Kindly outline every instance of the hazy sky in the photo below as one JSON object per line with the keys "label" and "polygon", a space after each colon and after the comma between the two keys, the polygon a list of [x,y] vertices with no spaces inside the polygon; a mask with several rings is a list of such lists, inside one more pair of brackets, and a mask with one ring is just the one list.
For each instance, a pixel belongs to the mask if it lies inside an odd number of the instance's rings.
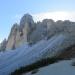
{"label": "hazy sky", "polygon": [[75,0],[0,0],[0,41],[7,37],[9,34],[10,30],[12,26],[15,22],[19,22],[20,17],[24,14],[27,13],[31,13],[29,14],[33,15],[35,21],[38,20],[42,20],[44,18],[51,18],[55,20],[61,19],[62,20],[67,19],[71,19],[69,20],[75,21]]}

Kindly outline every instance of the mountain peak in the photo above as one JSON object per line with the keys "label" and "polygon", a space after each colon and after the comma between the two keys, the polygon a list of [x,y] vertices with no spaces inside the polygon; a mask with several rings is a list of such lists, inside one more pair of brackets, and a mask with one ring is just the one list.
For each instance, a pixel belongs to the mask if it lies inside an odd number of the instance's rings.
{"label": "mountain peak", "polygon": [[20,28],[22,28],[27,24],[25,23],[32,25],[34,23],[33,18],[30,14],[26,13],[28,14],[23,14],[25,15],[21,18],[20,23]]}

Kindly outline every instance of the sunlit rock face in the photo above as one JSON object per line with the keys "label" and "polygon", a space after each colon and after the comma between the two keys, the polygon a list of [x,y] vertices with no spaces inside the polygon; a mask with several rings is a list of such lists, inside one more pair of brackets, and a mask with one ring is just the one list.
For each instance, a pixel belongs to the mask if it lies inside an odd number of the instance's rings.
{"label": "sunlit rock face", "polygon": [[55,24],[55,22],[51,19],[44,19],[42,22],[43,25],[47,27],[47,37],[49,37],[49,38],[55,34],[56,34],[57,30]]}
{"label": "sunlit rock face", "polygon": [[34,23],[36,22],[33,21],[33,17],[31,15],[27,14],[26,14],[21,18],[19,26],[16,22],[11,29],[11,31],[7,41],[6,48],[7,50],[12,49],[14,49],[18,47],[27,42],[27,43],[32,44],[34,44],[41,40],[41,39],[50,38],[56,34],[63,34],[67,36],[72,36],[74,39],[75,35],[75,22],[71,22],[68,20],[63,21],[59,20],[55,22],[51,19],[45,19],[41,22]]}
{"label": "sunlit rock face", "polygon": [[20,22],[20,29],[22,30],[23,34],[23,41],[26,42],[30,42],[30,35],[33,31],[35,28],[35,26],[32,16],[28,14],[25,14],[22,18]]}
{"label": "sunlit rock face", "polygon": [[13,49],[15,48],[16,38],[16,36],[18,32],[19,27],[18,29],[18,24],[15,23],[12,28],[10,34],[8,38],[8,41],[6,46],[6,50]]}
{"label": "sunlit rock face", "polygon": [[26,14],[21,18],[20,25],[16,24],[14,24],[11,30],[10,34],[8,38],[8,42],[6,48],[7,50],[12,49],[14,49],[18,47],[26,42],[30,42],[30,35],[33,31],[35,29],[35,25],[33,24],[35,24],[31,15],[27,14]]}
{"label": "sunlit rock face", "polygon": [[58,32],[63,32],[61,33],[67,34],[74,35],[75,29],[75,23],[73,22],[71,22],[67,20],[63,21],[60,21],[62,22],[58,21],[57,20],[56,25],[58,29]]}

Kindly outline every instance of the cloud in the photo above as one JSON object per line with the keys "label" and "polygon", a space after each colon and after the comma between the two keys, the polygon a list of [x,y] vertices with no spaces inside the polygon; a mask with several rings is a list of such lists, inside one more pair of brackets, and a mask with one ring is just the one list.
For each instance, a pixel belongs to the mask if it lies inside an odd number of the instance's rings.
{"label": "cloud", "polygon": [[[67,20],[74,21],[75,23],[75,11],[71,12],[72,11],[68,12],[70,11],[55,11],[51,12],[43,12],[34,14],[30,14],[32,15],[35,22],[40,21],[42,21],[44,19],[52,19],[56,21],[59,20]],[[25,13],[22,13],[20,14],[15,15],[12,19],[14,23],[15,22],[19,23],[21,18],[24,14]]]}
{"label": "cloud", "polygon": [[59,11],[55,12],[45,12],[41,13],[33,14],[33,17],[35,21],[42,21],[44,19],[52,19],[56,21],[59,20],[68,20],[75,21],[75,12],[68,12],[62,11]]}

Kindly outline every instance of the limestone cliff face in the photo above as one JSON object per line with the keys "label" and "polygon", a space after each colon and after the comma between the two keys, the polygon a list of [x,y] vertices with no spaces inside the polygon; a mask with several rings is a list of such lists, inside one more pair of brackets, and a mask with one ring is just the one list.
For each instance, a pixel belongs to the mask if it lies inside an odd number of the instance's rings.
{"label": "limestone cliff face", "polygon": [[16,24],[14,24],[11,30],[10,34],[8,38],[8,41],[6,46],[6,50],[13,49],[15,48],[16,38],[16,36],[18,32],[18,25]]}
{"label": "limestone cliff face", "polygon": [[8,38],[8,41],[6,46],[6,50],[13,49],[18,47],[24,43],[26,42],[30,42],[30,35],[33,31],[35,27],[33,19],[31,15],[27,14],[26,14],[21,18],[20,25],[16,24],[14,24],[11,30],[10,34]]}
{"label": "limestone cliff face", "polygon": [[47,26],[40,22],[39,21],[36,25],[36,27],[34,31],[30,34],[30,43],[33,43],[31,44],[36,43],[42,39],[44,39],[47,35]]}
{"label": "limestone cliff face", "polygon": [[27,42],[31,41],[28,39],[30,39],[30,35],[33,31],[35,28],[35,26],[32,16],[28,14],[25,14],[22,18],[20,22],[20,27],[23,33],[23,38],[25,39],[22,39],[26,42]]}
{"label": "limestone cliff face", "polygon": [[67,36],[69,35],[70,36],[75,37],[75,22],[71,22],[67,20],[66,21],[62,21],[60,20],[56,22],[52,21],[54,20],[49,19],[45,19],[41,22],[39,22],[35,23],[33,20],[32,16],[28,14],[26,14],[21,18],[19,26],[16,22],[11,29],[10,35],[9,35],[6,46],[6,50],[13,49],[17,48],[18,47],[27,42],[28,43],[31,45],[31,44],[35,44],[36,43],[42,39],[49,38],[54,35],[56,34],[60,34],[61,33]]}

